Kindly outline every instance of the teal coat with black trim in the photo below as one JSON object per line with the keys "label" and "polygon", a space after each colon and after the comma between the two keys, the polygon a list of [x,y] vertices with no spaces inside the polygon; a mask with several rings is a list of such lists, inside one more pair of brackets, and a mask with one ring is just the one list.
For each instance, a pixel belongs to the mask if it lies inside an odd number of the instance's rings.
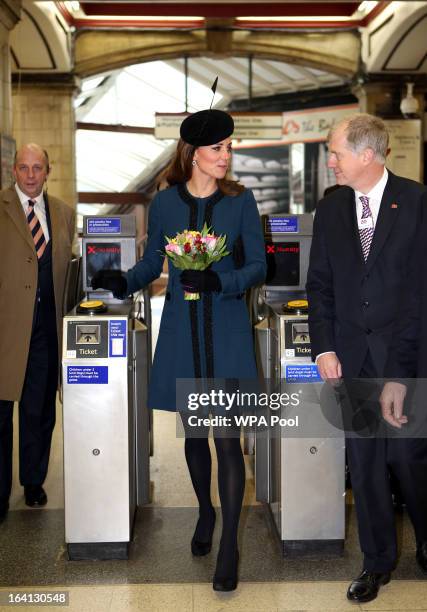
{"label": "teal coat with black trim", "polygon": [[205,222],[216,235],[226,235],[226,246],[230,254],[211,266],[220,277],[222,288],[219,293],[201,293],[201,299],[196,301],[185,301],[180,279],[181,272],[169,261],[169,279],[151,375],[148,397],[148,407],[176,411],[176,378],[227,378],[248,379],[257,377],[252,332],[244,296],[246,290],[263,282],[266,274],[265,248],[260,220],[254,196],[249,189],[236,196],[225,195],[219,190],[207,198],[193,198],[184,185],[177,185],[158,193],[151,204],[148,225],[148,240],[144,256],[127,274],[128,289],[131,294],[160,276],[164,262],[165,235],[172,237],[185,229],[201,230]]}

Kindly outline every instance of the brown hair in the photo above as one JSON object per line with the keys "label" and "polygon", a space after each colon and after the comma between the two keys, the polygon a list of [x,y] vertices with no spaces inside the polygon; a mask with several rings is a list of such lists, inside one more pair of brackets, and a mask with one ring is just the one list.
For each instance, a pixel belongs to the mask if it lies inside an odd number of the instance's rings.
{"label": "brown hair", "polygon": [[[178,142],[175,154],[173,159],[160,178],[159,182],[166,181],[169,186],[181,183],[185,183],[191,179],[193,166],[192,164],[194,153],[197,147],[187,143],[180,138]],[[236,181],[224,178],[217,181],[220,189],[225,195],[236,196],[243,192],[245,188]]]}

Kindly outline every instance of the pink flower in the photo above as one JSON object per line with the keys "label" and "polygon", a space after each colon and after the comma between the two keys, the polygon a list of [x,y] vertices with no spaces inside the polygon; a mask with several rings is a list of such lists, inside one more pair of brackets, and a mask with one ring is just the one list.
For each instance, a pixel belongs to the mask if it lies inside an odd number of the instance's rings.
{"label": "pink flower", "polygon": [[170,243],[166,245],[165,250],[171,252],[178,254],[176,255],[181,255],[182,253],[181,247],[179,245],[172,243]]}
{"label": "pink flower", "polygon": [[213,236],[206,236],[206,243],[208,251],[213,251],[215,248],[217,241],[217,237]]}

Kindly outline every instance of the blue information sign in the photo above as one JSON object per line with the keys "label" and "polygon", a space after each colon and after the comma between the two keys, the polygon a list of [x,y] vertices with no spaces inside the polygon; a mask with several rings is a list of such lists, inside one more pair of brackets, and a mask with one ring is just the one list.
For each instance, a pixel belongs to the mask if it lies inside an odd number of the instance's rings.
{"label": "blue information sign", "polygon": [[126,357],[126,353],[127,349],[126,347],[127,333],[127,319],[121,319],[115,320],[113,319],[109,321],[109,357]]}
{"label": "blue information sign", "polygon": [[273,234],[294,233],[298,233],[298,219],[295,215],[290,217],[267,217],[265,221],[266,225],[266,233]]}
{"label": "blue information sign", "polygon": [[119,234],[121,231],[121,218],[98,217],[100,218],[91,218],[87,220],[87,234]]}
{"label": "blue information sign", "polygon": [[294,364],[290,365],[285,365],[285,376],[286,382],[291,383],[308,383],[321,382],[322,380],[319,374],[317,366],[314,364]]}
{"label": "blue information sign", "polygon": [[67,384],[108,384],[108,366],[77,366],[67,366]]}

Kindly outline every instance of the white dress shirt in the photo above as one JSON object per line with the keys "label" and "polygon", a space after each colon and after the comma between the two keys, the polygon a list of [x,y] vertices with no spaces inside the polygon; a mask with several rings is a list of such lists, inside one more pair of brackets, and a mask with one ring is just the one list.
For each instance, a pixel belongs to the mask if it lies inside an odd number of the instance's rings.
{"label": "white dress shirt", "polygon": [[375,228],[378,217],[381,202],[388,178],[388,172],[386,168],[384,168],[383,176],[375,186],[366,194],[355,190],[356,211],[358,226],[359,228],[366,227],[361,222],[363,206],[360,197],[365,196],[369,198],[369,206],[372,213],[373,223],[373,229]]}
{"label": "white dress shirt", "polygon": [[29,201],[30,199],[35,202],[34,211],[38,218],[43,231],[46,243],[48,243],[50,238],[49,233],[46,214],[46,210],[44,201],[43,192],[41,192],[38,196],[34,198],[30,198],[25,194],[21,191],[17,184],[15,184],[15,189],[22,205],[24,210],[25,215],[27,216],[29,211]]}
{"label": "white dress shirt", "polygon": [[[363,206],[359,196],[365,196],[369,198],[369,205],[372,215],[372,228],[375,229],[379,213],[380,206],[388,178],[388,171],[384,166],[384,171],[382,177],[378,182],[368,193],[363,193],[355,190],[355,198],[357,222],[359,228],[366,228],[367,226],[361,223]],[[316,365],[318,360],[322,355],[329,354],[335,354],[335,351],[327,351],[317,355],[315,361]]]}

